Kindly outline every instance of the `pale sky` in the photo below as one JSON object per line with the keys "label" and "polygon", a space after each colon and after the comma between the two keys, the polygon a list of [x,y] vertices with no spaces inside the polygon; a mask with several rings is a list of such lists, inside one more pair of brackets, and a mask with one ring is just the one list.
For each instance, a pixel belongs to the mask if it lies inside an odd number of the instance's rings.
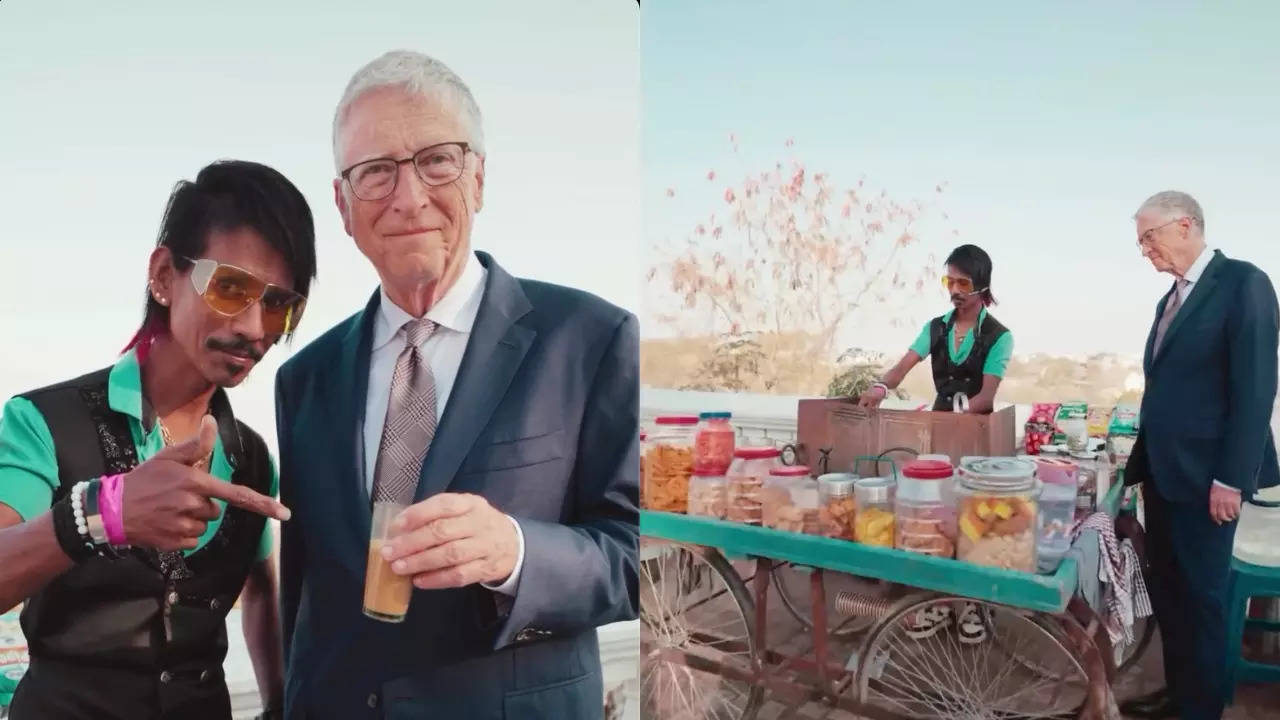
{"label": "pale sky", "polygon": [[640,296],[639,72],[637,7],[632,3],[564,0],[534,3],[472,0],[445,4],[395,0],[364,7],[336,2],[111,3],[45,0],[0,3],[0,157],[5,171],[0,174],[0,306],[6,349],[0,357],[0,398],[110,365],[141,319],[148,256],[154,245],[163,209],[172,186],[217,158],[240,158],[272,165],[301,188],[316,217],[319,275],[294,347],[276,347],[232,397],[238,415],[275,445],[272,384],[276,368],[294,351],[363,306],[378,280],[345,233],[332,200],[331,120],[342,91],[354,70],[388,49],[424,51],[446,62],[470,85],[484,116],[487,148],[485,209],[478,215],[472,242],[515,274],[579,287],[636,312]]}
{"label": "pale sky", "polygon": [[[645,0],[641,11],[646,243],[682,237],[711,211],[723,211],[726,185],[795,157],[844,188],[861,178],[901,200],[933,200],[935,183],[950,183],[939,201],[961,236],[938,232],[924,239],[942,257],[959,242],[975,242],[993,255],[997,316],[1014,331],[1017,352],[1140,354],[1159,299],[1173,280],[1156,274],[1137,252],[1132,215],[1143,199],[1165,188],[1191,192],[1205,208],[1208,243],[1280,277],[1280,244],[1276,240],[1277,169],[1280,165],[1280,46],[1275,37],[1280,5],[1266,1],[1119,3],[1097,0],[1063,3],[987,0],[978,3],[751,0]],[[948,308],[941,289],[931,283],[908,328],[890,330],[866,314],[848,342],[901,354],[926,320]],[[741,158],[731,155],[728,133],[737,133]],[[718,170],[717,182],[706,181],[707,170]]]}

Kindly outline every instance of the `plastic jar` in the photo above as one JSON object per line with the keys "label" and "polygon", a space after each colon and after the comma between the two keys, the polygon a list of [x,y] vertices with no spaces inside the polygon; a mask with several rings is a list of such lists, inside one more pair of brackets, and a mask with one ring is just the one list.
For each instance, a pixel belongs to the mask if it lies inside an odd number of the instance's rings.
{"label": "plastic jar", "polygon": [[1073,461],[1057,458],[1036,458],[1037,474],[1041,488],[1037,536],[1038,572],[1049,573],[1055,570],[1070,547],[1077,506],[1077,466]]}
{"label": "plastic jar", "polygon": [[1075,519],[1081,521],[1085,519],[1096,510],[1098,491],[1098,474],[1097,453],[1089,452],[1072,452],[1071,457],[1078,469],[1076,479],[1076,498]]}
{"label": "plastic jar", "polygon": [[646,481],[645,486],[645,506],[651,510],[686,513],[690,479],[693,468],[694,431],[698,421],[696,416],[663,416],[655,419],[655,431],[648,437],[644,460]]}
{"label": "plastic jar", "polygon": [[731,412],[705,412],[700,414],[695,436],[694,455],[694,472],[699,475],[713,476],[726,474],[733,460],[736,432],[730,421]]}
{"label": "plastic jar", "polygon": [[645,461],[645,455],[647,451],[647,434],[643,429],[639,433],[639,450],[640,456],[639,469],[640,503],[642,508],[647,508],[647,497],[645,493],[646,482]]}
{"label": "plastic jar", "polygon": [[895,514],[894,503],[897,482],[892,478],[863,478],[855,482],[855,498],[857,509],[854,525],[854,538],[858,543],[893,548],[895,539]]}
{"label": "plastic jar", "polygon": [[854,525],[857,513],[857,504],[854,490],[857,479],[856,475],[849,473],[829,473],[818,477],[821,535],[854,541]]}
{"label": "plastic jar", "polygon": [[779,465],[780,452],[777,448],[767,447],[744,447],[735,449],[733,462],[726,476],[727,484],[727,497],[726,520],[755,525],[761,525],[763,519],[762,490],[771,470]]}
{"label": "plastic jar", "polygon": [[809,479],[809,469],[804,466],[791,466],[781,465],[779,456],[779,464],[769,470],[769,474],[765,479],[761,493],[762,515],[762,524],[767,527],[777,527],[777,512],[782,508],[792,504],[792,489]]}
{"label": "plastic jar", "polygon": [[962,466],[956,491],[959,532],[957,558],[975,564],[1034,573],[1037,567],[1036,535],[1039,524],[1038,500],[1040,493],[1036,480],[1036,466],[1033,462],[1011,458],[988,458],[972,461]]}
{"label": "plastic jar", "polygon": [[954,508],[951,503],[954,478],[954,470],[950,463],[938,460],[917,460],[902,467],[894,501],[895,523],[895,546],[900,549],[942,557],[953,557],[955,552],[956,525]]}
{"label": "plastic jar", "polygon": [[790,486],[788,501],[776,509],[773,517],[774,523],[771,527],[780,530],[816,535],[821,533],[818,482],[806,477],[801,478]]}
{"label": "plastic jar", "polygon": [[725,519],[727,507],[727,481],[726,476],[692,475],[689,482],[689,491],[687,503],[687,515]]}

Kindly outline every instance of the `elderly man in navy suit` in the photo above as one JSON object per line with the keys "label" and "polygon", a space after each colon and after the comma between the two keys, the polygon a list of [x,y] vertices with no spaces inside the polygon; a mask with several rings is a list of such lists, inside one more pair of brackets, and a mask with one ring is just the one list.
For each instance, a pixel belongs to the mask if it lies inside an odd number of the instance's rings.
{"label": "elderly man in navy suit", "polygon": [[1146,347],[1144,366],[1146,378],[1140,435],[1129,462],[1126,483],[1143,483],[1153,604],[1163,643],[1166,689],[1124,704],[1125,714],[1147,718],[1221,718],[1226,677],[1225,636],[1227,583],[1235,529],[1241,503],[1258,489],[1280,484],[1280,474],[1270,422],[1277,390],[1277,347],[1280,336],[1276,293],[1267,275],[1252,264],[1229,258],[1205,244],[1205,218],[1199,204],[1186,193],[1166,191],[1145,200],[1135,216],[1139,247],[1156,270],[1173,275],[1176,283],[1160,301]]}
{"label": "elderly man in navy suit", "polygon": [[[353,76],[334,117],[335,198],[345,229],[382,279],[366,307],[310,344],[281,368],[276,382],[281,498],[295,513],[282,535],[282,608],[286,642],[286,714],[288,718],[363,718],[573,719],[601,717],[604,703],[596,627],[637,615],[638,471],[638,334],[635,316],[584,292],[509,276],[489,255],[471,251],[472,220],[483,204],[486,156],[478,106],[464,82],[442,63],[419,53],[396,51],[372,61]],[[402,624],[380,622],[361,613],[373,500],[405,504],[382,558],[415,587]]]}

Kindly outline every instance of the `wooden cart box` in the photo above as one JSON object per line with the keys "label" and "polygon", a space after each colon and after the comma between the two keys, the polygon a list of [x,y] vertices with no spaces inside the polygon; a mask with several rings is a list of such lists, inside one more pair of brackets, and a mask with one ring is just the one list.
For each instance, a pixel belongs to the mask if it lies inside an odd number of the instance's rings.
{"label": "wooden cart box", "polygon": [[[819,471],[837,472],[852,471],[855,457],[869,455],[874,456],[895,448],[902,448],[922,454],[946,454],[956,464],[963,456],[1010,456],[1016,454],[1015,409],[1009,407],[989,415],[972,415],[942,412],[867,409],[845,399],[808,399],[799,401],[796,449],[798,463],[809,465]],[[909,453],[895,452],[888,455],[900,464],[913,456]],[[859,469],[864,476],[876,471],[868,464]],[[888,472],[887,465],[880,472]]]}

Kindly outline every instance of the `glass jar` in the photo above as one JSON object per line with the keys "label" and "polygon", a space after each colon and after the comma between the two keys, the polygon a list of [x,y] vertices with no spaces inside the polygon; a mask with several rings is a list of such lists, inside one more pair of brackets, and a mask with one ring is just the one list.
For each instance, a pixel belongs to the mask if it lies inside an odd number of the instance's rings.
{"label": "glass jar", "polygon": [[639,433],[639,450],[640,454],[639,471],[639,477],[640,503],[642,508],[647,508],[647,498],[645,489],[646,485],[645,456],[647,449],[647,434],[643,429]]}
{"label": "glass jar", "polygon": [[692,474],[693,464],[694,430],[698,420],[696,416],[663,416],[655,419],[655,427],[652,435],[648,437],[644,460],[646,480],[645,491],[645,506],[651,510],[682,513],[686,512],[690,478]]}
{"label": "glass jar", "polygon": [[1082,521],[1096,510],[1098,491],[1098,476],[1097,453],[1089,452],[1072,452],[1071,457],[1078,469],[1076,479],[1076,497],[1075,520]]}
{"label": "glass jar", "polygon": [[1036,481],[1036,465],[1029,461],[1012,458],[986,458],[972,461],[962,466],[956,490],[959,534],[956,558],[975,564],[1034,573],[1037,567],[1036,536],[1039,519],[1038,501],[1040,493]]}
{"label": "glass jar", "polygon": [[777,508],[773,515],[775,529],[806,534],[820,534],[821,528],[819,517],[819,499],[818,482],[806,477],[790,484],[788,501]]}
{"label": "glass jar", "polygon": [[736,432],[730,421],[731,412],[703,412],[700,416],[695,438],[694,455],[694,472],[700,475],[724,475],[728,471],[733,459]]}
{"label": "glass jar", "polygon": [[763,519],[762,490],[771,470],[779,465],[780,451],[772,447],[741,447],[734,450],[734,460],[726,476],[727,484],[727,498],[726,519],[732,521],[759,526]]}
{"label": "glass jar", "polygon": [[727,507],[727,481],[726,476],[692,475],[689,482],[689,492],[687,504],[687,514],[720,519],[725,519]]}
{"label": "glass jar", "polygon": [[1035,461],[1041,488],[1037,534],[1038,572],[1049,573],[1054,571],[1070,547],[1077,506],[1077,465],[1073,461],[1058,458],[1039,457]]}
{"label": "glass jar", "polygon": [[821,532],[824,536],[854,541],[854,525],[857,512],[857,506],[854,490],[857,476],[851,473],[829,473],[818,477]]}
{"label": "glass jar", "polygon": [[857,509],[854,525],[854,539],[860,543],[890,548],[894,547],[895,512],[894,505],[897,482],[892,478],[863,478],[855,482],[855,502]]}
{"label": "glass jar", "polygon": [[791,505],[792,501],[791,490],[805,480],[809,479],[809,469],[804,466],[791,466],[781,465],[781,459],[779,454],[779,464],[771,468],[761,491],[762,519],[762,524],[767,527],[776,527],[778,522],[776,514],[782,507]]}
{"label": "glass jar", "polygon": [[895,546],[900,549],[941,557],[953,557],[955,553],[956,524],[954,507],[950,501],[954,479],[954,469],[949,462],[937,460],[915,460],[902,467],[894,501],[895,523]]}

